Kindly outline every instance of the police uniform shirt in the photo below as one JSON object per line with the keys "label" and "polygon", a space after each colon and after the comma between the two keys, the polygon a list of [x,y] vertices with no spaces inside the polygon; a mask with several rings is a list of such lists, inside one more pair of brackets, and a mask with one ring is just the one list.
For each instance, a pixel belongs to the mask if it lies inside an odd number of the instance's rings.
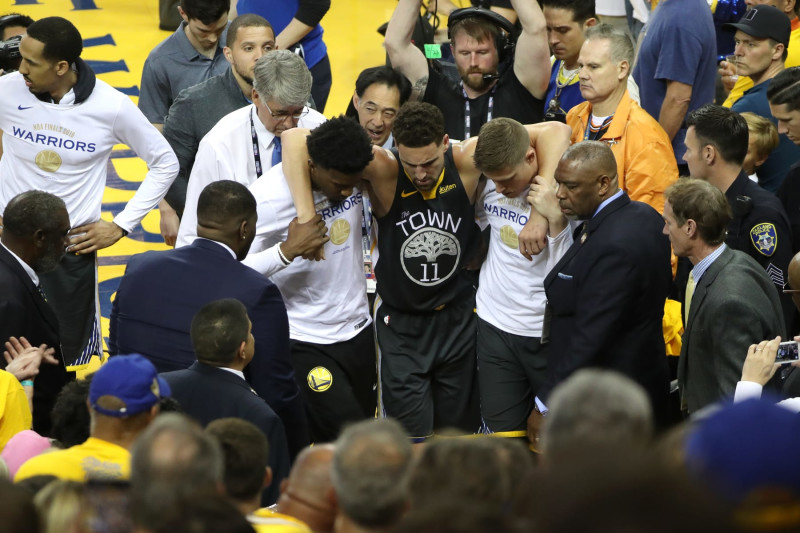
{"label": "police uniform shirt", "polygon": [[[197,201],[202,190],[210,183],[222,180],[233,180],[248,186],[258,179],[256,169],[251,122],[256,134],[259,151],[259,158],[263,171],[262,178],[271,167],[275,135],[267,130],[257,115],[255,105],[250,105],[232,112],[225,116],[206,135],[200,143],[187,187],[184,211],[178,234],[176,246],[190,245],[196,236],[197,214]],[[307,114],[300,118],[297,126],[301,128],[314,129],[327,119],[315,110],[309,109]]]}
{"label": "police uniform shirt", "polygon": [[572,243],[570,225],[554,238],[548,237],[548,245],[540,254],[534,255],[532,261],[528,261],[519,251],[518,235],[528,220],[531,208],[526,200],[528,189],[515,198],[509,198],[497,192],[493,181],[487,180],[481,195],[476,202],[476,211],[482,211],[491,227],[488,255],[481,268],[476,300],[478,316],[500,330],[516,335],[528,337],[541,337],[546,300],[543,282],[546,275],[560,259]]}
{"label": "police uniform shirt", "polygon": [[729,224],[726,244],[732,248],[747,253],[763,266],[775,284],[782,289],[786,281],[786,270],[791,259],[791,234],[788,219],[778,198],[751,181],[742,171],[725,193],[733,212],[733,218]]}
{"label": "police uniform shirt", "polygon": [[79,93],[78,85],[91,93],[79,102],[65,96],[59,104],[39,100],[27,87],[21,74],[15,73],[0,77],[0,128],[3,132],[3,156],[0,161],[0,214],[12,198],[28,190],[48,191],[65,201],[72,228],[100,220],[102,200],[107,174],[107,163],[115,144],[126,144],[148,164],[148,173],[132,198],[113,221],[123,229],[131,231],[165,194],[178,170],[178,163],[169,145],[161,135],[155,134],[151,125],[128,97],[101,80],[95,79],[93,89],[90,84],[95,74],[78,58],[79,82],[73,89]]}
{"label": "police uniform shirt", "polygon": [[[324,246],[326,260],[317,262],[297,258],[288,266],[272,274],[270,278],[279,288],[284,299],[289,320],[291,339],[319,344],[330,344],[348,340],[356,336],[363,327],[371,323],[363,267],[362,239],[363,197],[361,190],[354,189],[353,194],[338,204],[334,204],[318,191],[313,193],[316,211],[321,214],[328,228],[330,240]],[[255,239],[250,250],[251,255],[270,248],[287,239],[289,222],[297,215],[280,163],[249,187],[257,202],[258,219]]]}
{"label": "police uniform shirt", "polygon": [[[373,256],[378,294],[386,304],[406,312],[430,312],[467,294],[472,290],[472,283],[462,270],[465,261],[473,256],[478,239],[478,229],[475,220],[475,212],[456,168],[450,146],[445,154],[445,165],[434,188],[429,191],[419,191],[405,172],[402,165],[398,163],[398,176],[394,199],[388,213],[383,218],[374,217],[378,238],[377,253]],[[400,160],[397,150],[392,149],[396,160]]]}

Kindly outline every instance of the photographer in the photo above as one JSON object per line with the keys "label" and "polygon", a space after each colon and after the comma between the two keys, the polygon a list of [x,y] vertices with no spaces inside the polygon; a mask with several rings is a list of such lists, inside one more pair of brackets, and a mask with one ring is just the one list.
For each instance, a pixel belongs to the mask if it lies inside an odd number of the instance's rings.
{"label": "photographer", "polygon": [[6,15],[0,16],[0,76],[17,70],[21,61],[21,56],[19,52],[19,44],[21,36],[25,34],[27,29],[34,21],[33,19],[28,16],[16,13],[12,13]]}

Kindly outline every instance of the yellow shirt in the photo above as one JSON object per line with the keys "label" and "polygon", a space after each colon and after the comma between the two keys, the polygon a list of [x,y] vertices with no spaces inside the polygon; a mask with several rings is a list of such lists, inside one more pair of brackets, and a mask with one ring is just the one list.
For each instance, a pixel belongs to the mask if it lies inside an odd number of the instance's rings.
{"label": "yellow shirt", "polygon": [[[791,30],[790,39],[785,67],[787,68],[796,66],[800,66],[800,19],[796,18],[791,21]],[[742,96],[744,92],[750,89],[754,86],[752,79],[746,76],[740,76],[724,103],[723,106],[729,108]]]}
{"label": "yellow shirt", "polygon": [[14,375],[4,370],[0,370],[0,451],[2,451],[10,438],[23,430],[31,429],[32,417],[28,400],[23,387]]}
{"label": "yellow shirt", "polygon": [[303,522],[293,517],[273,511],[268,508],[261,508],[246,517],[257,533],[312,533],[311,529]]}
{"label": "yellow shirt", "polygon": [[32,458],[25,462],[18,471],[14,479],[15,482],[38,475],[53,475],[61,479],[80,481],[95,479],[128,480],[130,476],[130,451],[120,446],[91,436],[84,443],[62,450],[45,453]]}

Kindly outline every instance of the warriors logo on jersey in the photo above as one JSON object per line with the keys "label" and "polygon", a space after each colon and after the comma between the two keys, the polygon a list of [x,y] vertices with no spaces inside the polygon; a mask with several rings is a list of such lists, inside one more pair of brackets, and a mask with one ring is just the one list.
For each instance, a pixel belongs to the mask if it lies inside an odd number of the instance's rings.
{"label": "warriors logo on jersey", "polygon": [[341,245],[346,241],[350,233],[350,225],[348,221],[343,218],[338,218],[330,225],[330,241],[335,245]]}
{"label": "warriors logo on jersey", "polygon": [[321,366],[319,366],[312,369],[307,376],[307,382],[310,389],[316,392],[323,392],[329,389],[332,385],[333,378],[329,370]]}
{"label": "warriors logo on jersey", "polygon": [[437,285],[447,279],[456,271],[461,254],[460,244],[455,236],[439,229],[427,227],[414,232],[403,244],[401,250],[401,263],[406,274],[411,280],[420,285],[427,286]]}

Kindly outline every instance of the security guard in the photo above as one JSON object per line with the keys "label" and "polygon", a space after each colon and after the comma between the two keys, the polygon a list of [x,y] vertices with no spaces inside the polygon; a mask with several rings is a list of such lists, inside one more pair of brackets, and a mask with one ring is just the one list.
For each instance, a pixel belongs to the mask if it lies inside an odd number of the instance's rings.
{"label": "security guard", "polygon": [[708,181],[724,192],[733,212],[733,218],[729,224],[726,244],[732,248],[747,253],[763,266],[779,292],[787,326],[791,326],[794,316],[794,308],[790,298],[782,294],[786,279],[787,268],[792,256],[792,236],[788,218],[778,198],[749,179],[741,166],[747,151],[749,134],[745,120],[739,114],[721,106],[709,104],[689,114],[687,120],[686,153],[684,157],[692,177]]}
{"label": "security guard", "polygon": [[790,298],[783,295],[782,291],[787,282],[787,269],[792,256],[792,235],[788,218],[778,198],[755,183],[742,171],[725,193],[733,213],[733,218],[729,224],[726,244],[732,248],[745,252],[761,264],[778,289],[786,321],[790,332],[795,311]]}

